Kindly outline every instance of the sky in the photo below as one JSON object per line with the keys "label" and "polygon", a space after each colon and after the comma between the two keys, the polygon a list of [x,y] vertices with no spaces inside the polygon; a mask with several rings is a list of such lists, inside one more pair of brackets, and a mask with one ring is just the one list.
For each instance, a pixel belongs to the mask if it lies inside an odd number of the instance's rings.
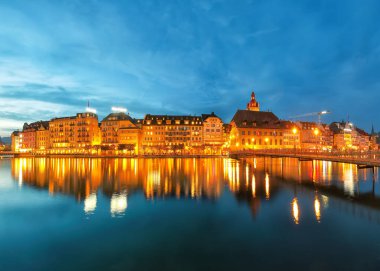
{"label": "sky", "polygon": [[[71,116],[84,111],[89,99],[91,106],[97,109],[100,120],[111,112],[111,106],[126,106],[132,117],[141,118],[146,114],[197,114],[214,112],[226,122],[230,121],[237,109],[244,109],[253,90],[263,109],[272,111],[282,119],[301,114],[329,110],[332,114],[324,116],[324,122],[348,120],[370,132],[371,125],[380,130],[379,108],[380,90],[380,0],[322,0],[318,1],[248,0],[161,1],[141,0],[90,0],[84,1],[0,0],[0,136],[7,136],[13,130],[22,129],[23,123],[49,119],[60,116]],[[313,117],[304,120],[318,120]]]}

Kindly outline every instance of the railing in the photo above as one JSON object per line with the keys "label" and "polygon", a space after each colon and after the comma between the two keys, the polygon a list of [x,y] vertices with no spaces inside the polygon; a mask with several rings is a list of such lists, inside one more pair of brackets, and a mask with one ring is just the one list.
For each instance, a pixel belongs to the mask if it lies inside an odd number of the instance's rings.
{"label": "railing", "polygon": [[335,158],[341,160],[350,160],[360,162],[376,162],[380,163],[380,151],[324,151],[316,150],[294,149],[290,150],[266,149],[261,150],[248,150],[236,151],[230,152],[230,155],[243,155],[241,156],[250,155],[258,155],[279,156],[294,157],[303,158],[301,157],[310,158],[315,158],[320,159],[324,158],[329,159]]}

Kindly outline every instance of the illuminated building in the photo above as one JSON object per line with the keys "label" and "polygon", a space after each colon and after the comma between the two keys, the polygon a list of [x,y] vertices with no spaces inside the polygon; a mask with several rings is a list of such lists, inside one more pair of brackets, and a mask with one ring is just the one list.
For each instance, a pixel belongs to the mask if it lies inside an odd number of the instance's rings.
{"label": "illuminated building", "polygon": [[373,125],[372,127],[370,137],[370,149],[373,150],[377,150],[379,149],[379,145],[377,143],[378,138],[379,138],[378,134],[375,133]]}
{"label": "illuminated building", "polygon": [[101,128],[101,139],[103,147],[108,147],[111,151],[116,150],[133,152],[138,153],[139,147],[140,129],[137,124],[136,120],[132,118],[124,112],[114,112],[105,117],[101,122],[100,126]]}
{"label": "illuminated building", "polygon": [[298,141],[298,135],[292,133],[293,125],[289,122],[280,120],[276,115],[271,112],[264,112],[260,111],[259,105],[255,98],[255,94],[252,93],[250,101],[247,106],[247,110],[238,110],[234,116],[230,123],[231,129],[229,140],[230,149],[233,150],[268,149],[293,148]]}
{"label": "illuminated building", "polygon": [[50,147],[49,152],[62,154],[65,153],[85,153],[94,146],[100,144],[100,134],[98,124],[98,118],[96,114],[91,112],[86,112],[84,113],[79,113],[75,116],[56,118],[52,119],[49,124],[49,129]]}
{"label": "illuminated building", "polygon": [[[255,94],[252,92],[250,101],[247,105],[247,110],[238,110],[231,121],[231,128],[229,140],[230,150],[237,150],[261,149],[274,148],[284,148],[284,143],[294,145],[294,139],[297,135],[291,134],[292,125],[289,125],[289,122],[281,121],[276,115],[271,112],[264,112],[260,111],[259,103],[256,101]],[[284,132],[287,133],[284,139]]]}
{"label": "illuminated building", "polygon": [[49,123],[44,121],[45,125],[41,125],[36,131],[36,144],[35,148],[37,153],[44,154],[49,147]]}
{"label": "illuminated building", "polygon": [[[18,137],[19,145],[19,151],[22,152],[33,152],[40,148],[41,144],[42,145],[46,146],[47,138],[47,137],[45,133],[42,137],[41,135],[42,131],[43,131],[48,131],[49,127],[49,122],[45,121],[37,121],[39,122],[34,122],[29,124],[27,123],[24,124],[23,129],[19,134],[19,139]],[[37,131],[40,131],[37,138]],[[15,149],[16,147],[16,142],[14,147]]]}
{"label": "illuminated building", "polygon": [[277,148],[283,148],[283,136],[284,124],[271,112],[265,112],[245,110],[238,110],[234,116],[231,122],[230,144],[230,148],[234,150]]}
{"label": "illuminated building", "polygon": [[198,152],[202,146],[202,134],[203,128],[201,116],[184,116],[162,115],[153,115],[147,114],[142,122],[142,146],[144,153],[153,153],[160,154],[158,153],[182,152]]}
{"label": "illuminated building", "polygon": [[223,127],[223,121],[213,112],[210,114],[202,114],[203,128],[203,143],[207,152],[214,153],[219,153],[221,150],[221,148],[225,142]]}
{"label": "illuminated building", "polygon": [[356,127],[351,123],[347,122],[333,122],[330,126],[330,128],[333,133],[333,149],[344,151],[349,150],[355,150],[366,151],[370,149],[371,143],[370,139],[370,135],[363,130]]}
{"label": "illuminated building", "polygon": [[16,131],[14,131],[13,133],[12,131],[11,138],[11,148],[12,152],[20,152],[21,145],[20,144],[20,132]]}
{"label": "illuminated building", "polygon": [[283,126],[283,148],[289,149],[293,148],[294,149],[298,149],[301,147],[300,144],[300,131],[297,125],[294,123],[290,121],[281,121],[281,122]]}
{"label": "illuminated building", "polygon": [[323,124],[319,124],[314,122],[297,122],[296,124],[299,130],[300,136],[300,144],[302,149],[308,149],[327,150],[331,150],[333,141],[333,135],[328,125]]}

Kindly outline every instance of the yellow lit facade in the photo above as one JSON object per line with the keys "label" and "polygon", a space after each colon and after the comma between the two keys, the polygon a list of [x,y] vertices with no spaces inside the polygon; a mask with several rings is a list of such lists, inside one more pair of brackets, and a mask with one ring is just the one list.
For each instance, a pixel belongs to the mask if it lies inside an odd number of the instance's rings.
{"label": "yellow lit facade", "polygon": [[211,114],[202,114],[203,126],[203,143],[206,152],[216,154],[216,153],[220,153],[225,142],[225,140],[223,122],[218,116],[217,117],[213,111]]}
{"label": "yellow lit facade", "polygon": [[85,153],[88,153],[93,146],[100,144],[100,133],[98,125],[98,119],[96,114],[89,112],[79,113],[75,116],[52,119],[49,123],[49,138],[50,140],[49,153],[56,154]]}
{"label": "yellow lit facade", "polygon": [[199,153],[203,145],[203,124],[201,116],[182,116],[160,115],[153,115],[147,114],[142,122],[142,147],[143,153],[148,154],[185,153]]}
{"label": "yellow lit facade", "polygon": [[104,150],[110,152],[117,153],[118,151],[125,152],[133,153],[137,154],[139,150],[139,146],[141,130],[136,120],[132,119],[130,116],[123,112],[119,112],[115,113],[111,113],[101,121],[101,143]]}

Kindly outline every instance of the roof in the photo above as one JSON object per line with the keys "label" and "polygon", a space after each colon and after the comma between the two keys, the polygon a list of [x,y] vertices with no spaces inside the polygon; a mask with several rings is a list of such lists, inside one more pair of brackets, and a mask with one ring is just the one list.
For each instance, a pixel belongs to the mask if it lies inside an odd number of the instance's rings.
{"label": "roof", "polygon": [[132,122],[133,123],[136,121],[130,117],[130,116],[123,112],[114,112],[116,113],[111,113],[105,117],[102,121],[102,122],[107,121],[115,121],[128,120]]}
{"label": "roof", "polygon": [[212,117],[213,117],[217,118],[221,120],[221,118],[217,116],[214,112],[211,112],[211,114],[202,114],[201,116],[203,121],[207,120],[207,118]]}
{"label": "roof", "polygon": [[360,134],[364,136],[369,136],[369,134],[368,133],[361,129],[356,127],[356,131]]}
{"label": "roof", "polygon": [[[142,123],[147,125],[149,120],[149,125],[158,125],[157,121],[159,120],[162,121],[162,124],[165,124],[165,121],[169,120],[174,121],[180,121],[178,125],[183,125],[185,120],[190,121],[192,121],[189,123],[185,125],[201,125],[202,123],[202,118],[201,116],[181,115],[155,115],[147,114],[144,119]],[[170,125],[174,125],[178,123],[173,123]]]}
{"label": "roof", "polygon": [[29,123],[31,124],[25,123],[24,122],[23,130],[28,130],[30,129],[37,130],[41,128],[48,129],[49,127],[49,121],[36,121],[38,122]]}
{"label": "roof", "polygon": [[234,122],[237,127],[247,127],[251,126],[255,127],[270,126],[276,126],[281,125],[281,123],[276,115],[271,112],[254,111],[246,110],[238,110],[235,114],[231,122]]}

